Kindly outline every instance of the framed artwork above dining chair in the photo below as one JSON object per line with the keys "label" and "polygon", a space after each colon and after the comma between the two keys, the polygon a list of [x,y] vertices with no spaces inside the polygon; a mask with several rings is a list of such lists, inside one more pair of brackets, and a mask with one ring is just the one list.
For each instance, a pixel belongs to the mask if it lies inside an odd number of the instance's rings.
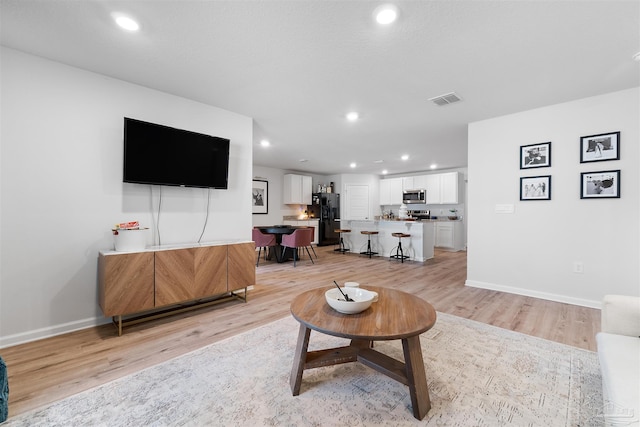
{"label": "framed artwork above dining chair", "polygon": [[252,183],[252,214],[268,214],[268,181],[264,180],[260,180],[254,179]]}

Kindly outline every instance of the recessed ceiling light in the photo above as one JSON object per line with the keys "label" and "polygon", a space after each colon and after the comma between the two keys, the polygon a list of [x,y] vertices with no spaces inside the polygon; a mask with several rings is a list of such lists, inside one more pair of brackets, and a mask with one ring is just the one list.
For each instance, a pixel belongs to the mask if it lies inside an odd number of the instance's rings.
{"label": "recessed ceiling light", "polygon": [[409,159],[409,155],[405,155],[407,154],[403,155],[402,154],[401,158],[404,162],[405,161]]}
{"label": "recessed ceiling light", "polygon": [[356,112],[349,112],[346,116],[346,118],[350,121],[354,121],[358,120],[359,116],[360,115]]}
{"label": "recessed ceiling light", "polygon": [[356,167],[356,163],[355,162],[351,162],[353,163],[349,163],[351,164],[349,165],[351,168],[355,168]]}
{"label": "recessed ceiling light", "polygon": [[382,174],[385,175],[389,172],[385,169],[385,170],[382,171]]}
{"label": "recessed ceiling light", "polygon": [[134,32],[139,30],[139,24],[133,19],[127,16],[119,14],[115,14],[114,18],[117,25],[124,29],[128,31]]}
{"label": "recessed ceiling light", "polygon": [[393,23],[397,19],[398,15],[398,9],[395,5],[391,4],[385,4],[378,7],[374,10],[374,15],[375,19],[379,24],[386,25]]}
{"label": "recessed ceiling light", "polygon": [[636,61],[640,62],[640,52],[636,53],[635,56],[634,54],[632,58]]}
{"label": "recessed ceiling light", "polygon": [[261,146],[266,147],[270,146],[270,142],[268,140],[264,139],[260,141]]}
{"label": "recessed ceiling light", "polygon": [[435,169],[437,168],[437,164],[433,163],[435,164],[431,164],[430,167],[431,169]]}
{"label": "recessed ceiling light", "polygon": [[379,164],[383,163],[385,161],[381,160],[375,160],[374,163]]}

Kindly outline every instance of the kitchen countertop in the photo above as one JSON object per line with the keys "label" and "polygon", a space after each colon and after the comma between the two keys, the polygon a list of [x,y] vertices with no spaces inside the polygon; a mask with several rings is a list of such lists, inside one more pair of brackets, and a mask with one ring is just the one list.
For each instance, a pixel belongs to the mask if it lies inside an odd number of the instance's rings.
{"label": "kitchen countertop", "polygon": [[302,218],[298,215],[286,215],[288,216],[283,216],[283,221],[308,221],[319,220],[319,218],[311,217],[304,217]]}
{"label": "kitchen countertop", "polygon": [[455,220],[451,220],[445,217],[443,218],[420,219],[411,220],[403,219],[391,219],[393,220],[387,219],[365,220],[364,221],[388,222],[456,222],[461,221],[463,220],[459,218]]}

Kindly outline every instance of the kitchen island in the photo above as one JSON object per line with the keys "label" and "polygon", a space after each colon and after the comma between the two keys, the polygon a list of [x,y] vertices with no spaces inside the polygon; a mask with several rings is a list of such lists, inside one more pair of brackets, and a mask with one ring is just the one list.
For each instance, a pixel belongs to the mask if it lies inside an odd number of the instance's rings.
{"label": "kitchen island", "polygon": [[409,260],[423,262],[434,257],[435,229],[433,221],[377,220],[343,220],[339,223],[341,228],[351,230],[351,232],[343,234],[345,243],[353,253],[358,253],[366,250],[368,236],[361,234],[361,231],[376,231],[380,234],[371,236],[373,250],[378,252],[378,256],[389,257],[394,249],[398,244],[398,238],[391,235],[398,232],[410,234],[411,238],[402,238],[402,245],[404,254],[409,256]]}

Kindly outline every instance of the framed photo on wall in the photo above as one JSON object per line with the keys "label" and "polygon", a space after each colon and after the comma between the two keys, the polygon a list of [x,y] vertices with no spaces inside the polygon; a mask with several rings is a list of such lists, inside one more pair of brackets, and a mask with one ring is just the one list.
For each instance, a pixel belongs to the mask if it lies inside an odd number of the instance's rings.
{"label": "framed photo on wall", "polygon": [[620,160],[620,132],[612,132],[610,133],[586,136],[581,137],[580,142],[580,163],[614,160]]}
{"label": "framed photo on wall", "polygon": [[252,189],[252,214],[268,214],[268,181],[264,180],[253,180]]}
{"label": "framed photo on wall", "polygon": [[607,171],[587,172],[581,173],[581,199],[600,198],[620,198],[620,170]]}
{"label": "framed photo on wall", "polygon": [[520,177],[520,201],[537,200],[551,200],[551,178],[550,174],[545,176],[525,177]]}
{"label": "framed photo on wall", "polygon": [[525,169],[551,166],[551,142],[545,142],[543,143],[520,146],[520,169]]}

